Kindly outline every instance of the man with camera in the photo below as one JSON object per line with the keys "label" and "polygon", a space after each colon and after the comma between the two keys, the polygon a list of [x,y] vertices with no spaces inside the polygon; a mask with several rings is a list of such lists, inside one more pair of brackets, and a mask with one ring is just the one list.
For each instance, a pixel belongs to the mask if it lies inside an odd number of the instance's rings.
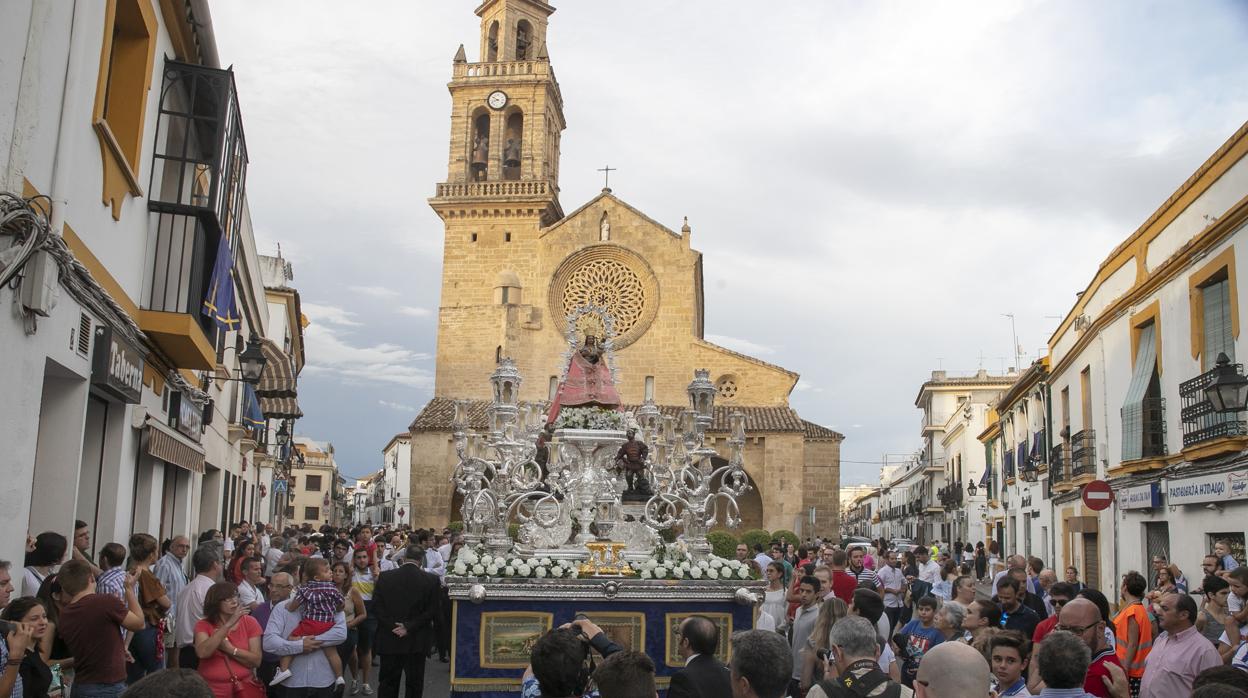
{"label": "man with camera", "polygon": [[521,698],[599,698],[598,690],[587,691],[593,667],[589,661],[591,647],[605,659],[623,648],[614,642],[595,624],[583,615],[578,615],[576,619],[544,634],[535,643],[531,652],[530,664],[523,674]]}
{"label": "man with camera", "polygon": [[865,696],[885,698],[911,698],[914,694],[912,690],[894,681],[879,668],[878,661],[881,647],[874,624],[865,618],[855,615],[846,617],[834,623],[829,635],[829,652],[825,661],[825,677],[836,676],[835,680],[824,679],[813,685],[805,698],[848,698],[858,696]]}

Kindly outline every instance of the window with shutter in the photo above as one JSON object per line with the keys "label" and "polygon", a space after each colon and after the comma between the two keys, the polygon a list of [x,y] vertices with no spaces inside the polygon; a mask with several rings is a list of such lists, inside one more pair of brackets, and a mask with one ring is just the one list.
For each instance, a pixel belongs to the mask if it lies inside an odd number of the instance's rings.
{"label": "window with shutter", "polygon": [[1140,333],[1132,377],[1121,409],[1122,431],[1122,461],[1141,459],[1144,455],[1145,435],[1144,431],[1145,413],[1145,398],[1156,371],[1155,322],[1138,329]]}

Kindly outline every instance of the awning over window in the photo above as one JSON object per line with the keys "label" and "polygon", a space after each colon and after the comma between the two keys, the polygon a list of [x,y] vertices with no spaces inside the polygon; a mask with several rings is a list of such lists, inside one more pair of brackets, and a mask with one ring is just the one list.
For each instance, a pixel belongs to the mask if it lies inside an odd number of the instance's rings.
{"label": "awning over window", "polygon": [[1144,400],[1156,367],[1155,322],[1140,329],[1133,372],[1121,410],[1122,428],[1122,461],[1134,460],[1143,457],[1144,429]]}
{"label": "awning over window", "polygon": [[265,338],[261,344],[261,350],[266,359],[265,367],[256,390],[261,410],[267,418],[299,418],[304,416],[297,403],[297,379],[294,373],[291,359],[272,340]]}
{"label": "awning over window", "polygon": [[146,436],[148,455],[195,473],[204,473],[205,453],[203,449],[176,432],[171,428],[148,417],[144,431]]}

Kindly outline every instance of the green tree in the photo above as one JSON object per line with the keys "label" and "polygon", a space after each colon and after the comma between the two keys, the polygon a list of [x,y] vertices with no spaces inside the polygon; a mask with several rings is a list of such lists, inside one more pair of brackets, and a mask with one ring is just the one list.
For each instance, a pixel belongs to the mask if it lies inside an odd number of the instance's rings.
{"label": "green tree", "polygon": [[714,530],[707,533],[707,540],[712,545],[714,554],[720,557],[728,559],[735,559],[735,550],[738,543],[738,538],[733,534],[724,530]]}
{"label": "green tree", "polygon": [[773,540],[777,539],[785,541],[787,543],[797,546],[801,544],[801,542],[797,534],[788,530],[777,530],[771,534]]}
{"label": "green tree", "polygon": [[767,530],[761,529],[754,529],[743,532],[740,537],[740,542],[745,542],[753,553],[756,545],[762,545],[766,551],[772,539],[771,535]]}

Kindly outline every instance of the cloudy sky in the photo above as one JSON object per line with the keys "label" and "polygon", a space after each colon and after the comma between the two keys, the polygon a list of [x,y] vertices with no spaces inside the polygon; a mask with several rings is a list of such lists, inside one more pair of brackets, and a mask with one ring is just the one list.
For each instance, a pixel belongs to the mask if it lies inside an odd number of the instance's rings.
{"label": "cloudy sky", "polygon": [[[552,21],[548,46],[566,103],[560,202],[572,211],[601,189],[600,166],[611,164],[614,193],[672,228],[688,215],[695,247],[704,252],[707,338],[801,373],[791,404],[805,417],[845,433],[843,483],[874,481],[884,454],[909,454],[921,443],[914,396],[932,369],[999,372],[1014,363],[1009,313],[1014,315],[1025,362],[1035,358],[1098,264],[1248,118],[1248,6],[1241,2],[806,2],[561,0]],[[425,200],[446,177],[451,59],[461,42],[476,61],[479,28],[472,0],[333,2],[326,0],[217,0],[212,7],[222,61],[235,67],[249,148],[249,196],[260,249],[292,260],[307,315],[307,367],[302,377],[299,433],[335,443],[342,472],[357,477],[381,467],[381,449],[431,397],[442,227]]]}

